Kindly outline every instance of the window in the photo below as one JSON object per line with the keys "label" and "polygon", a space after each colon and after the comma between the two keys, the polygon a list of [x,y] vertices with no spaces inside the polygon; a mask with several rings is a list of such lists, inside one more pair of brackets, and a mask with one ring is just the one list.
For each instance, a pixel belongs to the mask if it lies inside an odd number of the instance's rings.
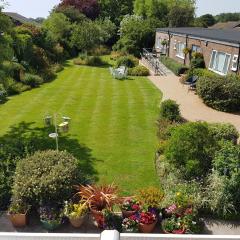
{"label": "window", "polygon": [[161,48],[161,37],[157,37],[156,42],[156,48]]}
{"label": "window", "polygon": [[222,75],[226,75],[228,71],[230,62],[231,55],[223,52],[219,52],[213,49],[211,59],[209,67],[209,69],[213,71]]}
{"label": "window", "polygon": [[180,42],[179,41],[176,45],[176,53],[177,51],[176,56],[183,59],[185,58],[185,56],[183,51],[185,47],[185,44]]}
{"label": "window", "polygon": [[238,55],[234,55],[232,61],[232,65],[231,70],[233,71],[237,71],[238,69],[237,70],[238,66]]}
{"label": "window", "polygon": [[201,47],[200,47],[196,45],[192,45],[192,52],[195,52],[202,53],[202,51]]}

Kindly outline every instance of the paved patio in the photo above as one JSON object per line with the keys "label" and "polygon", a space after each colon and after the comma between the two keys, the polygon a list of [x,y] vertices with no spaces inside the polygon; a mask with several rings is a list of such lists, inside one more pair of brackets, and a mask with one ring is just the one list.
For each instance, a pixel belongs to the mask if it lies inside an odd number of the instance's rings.
{"label": "paved patio", "polygon": [[190,121],[204,121],[212,123],[230,123],[234,125],[240,133],[240,114],[234,114],[222,112],[218,111],[206,106],[198,96],[192,91],[188,91],[188,86],[183,85],[179,82],[179,78],[172,73],[168,73],[168,76],[149,76],[150,81],[158,88],[163,92],[163,100],[170,99],[175,100],[180,106],[181,113],[184,118]]}

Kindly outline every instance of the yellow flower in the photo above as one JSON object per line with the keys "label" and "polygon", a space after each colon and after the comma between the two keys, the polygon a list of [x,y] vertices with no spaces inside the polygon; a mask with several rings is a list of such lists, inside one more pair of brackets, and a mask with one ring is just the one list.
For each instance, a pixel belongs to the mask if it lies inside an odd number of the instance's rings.
{"label": "yellow flower", "polygon": [[176,195],[179,196],[182,194],[179,192],[178,191]]}

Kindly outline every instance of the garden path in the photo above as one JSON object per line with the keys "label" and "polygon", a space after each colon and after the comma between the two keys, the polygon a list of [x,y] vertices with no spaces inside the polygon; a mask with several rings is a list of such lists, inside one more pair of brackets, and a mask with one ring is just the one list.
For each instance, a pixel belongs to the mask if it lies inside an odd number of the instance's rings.
{"label": "garden path", "polygon": [[240,114],[234,114],[222,112],[213,109],[205,105],[201,99],[193,91],[189,91],[187,86],[180,83],[179,78],[172,73],[168,73],[168,76],[155,76],[153,75],[149,76],[150,81],[158,88],[162,91],[163,95],[163,100],[170,99],[175,100],[180,106],[181,113],[183,117],[187,120],[192,121],[204,121],[212,123],[230,123],[234,125],[240,133]]}

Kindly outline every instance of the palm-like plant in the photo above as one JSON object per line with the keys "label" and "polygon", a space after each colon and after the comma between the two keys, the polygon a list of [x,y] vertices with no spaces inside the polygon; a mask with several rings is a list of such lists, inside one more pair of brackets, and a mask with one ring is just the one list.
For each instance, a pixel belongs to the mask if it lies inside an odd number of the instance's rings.
{"label": "palm-like plant", "polygon": [[113,184],[104,186],[91,185],[93,186],[89,185],[83,186],[85,185],[80,185],[75,187],[78,192],[75,194],[81,197],[81,199],[87,202],[89,206],[89,208],[99,211],[101,211],[106,208],[111,209],[113,205],[120,202],[120,198],[118,196],[118,187]]}

